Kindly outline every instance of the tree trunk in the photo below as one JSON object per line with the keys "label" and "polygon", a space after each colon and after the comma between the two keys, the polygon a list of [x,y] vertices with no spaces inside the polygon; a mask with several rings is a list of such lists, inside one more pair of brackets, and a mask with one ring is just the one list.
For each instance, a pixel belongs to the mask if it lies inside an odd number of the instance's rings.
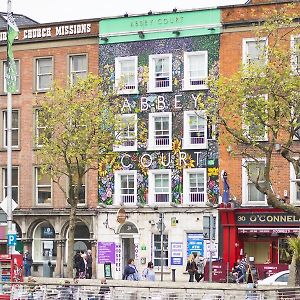
{"label": "tree trunk", "polygon": [[292,287],[296,286],[296,262],[295,255],[293,255],[289,270],[289,273],[288,286],[292,286]]}
{"label": "tree trunk", "polygon": [[76,216],[76,206],[78,205],[71,205],[70,215],[69,220],[69,226],[68,245],[68,250],[67,269],[67,275],[69,278],[73,278],[73,266],[74,246],[74,238],[75,234]]}

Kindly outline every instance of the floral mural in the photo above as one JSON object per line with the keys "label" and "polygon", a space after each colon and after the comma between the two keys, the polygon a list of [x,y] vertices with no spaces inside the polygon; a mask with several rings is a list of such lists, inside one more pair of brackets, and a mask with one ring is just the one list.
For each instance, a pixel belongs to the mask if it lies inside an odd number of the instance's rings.
{"label": "floral mural", "polygon": [[[172,202],[180,205],[183,201],[183,168],[207,168],[207,199],[213,203],[218,203],[219,188],[218,175],[218,145],[213,135],[212,125],[208,124],[207,131],[208,144],[207,149],[183,149],[182,141],[183,135],[183,117],[185,110],[196,110],[202,106],[200,99],[205,99],[205,91],[182,91],[183,71],[183,57],[184,51],[190,51],[209,50],[208,63],[210,68],[218,59],[219,35],[209,35],[204,36],[135,42],[119,44],[100,45],[100,65],[109,70],[113,75],[115,57],[138,56],[138,78],[139,94],[124,96],[124,104],[122,113],[137,113],[137,151],[123,152],[115,152],[104,157],[99,163],[99,201],[107,205],[113,204],[114,184],[114,171],[119,170],[137,170],[137,202],[143,205],[148,203],[148,170],[171,169]],[[158,95],[164,102],[164,107],[159,111],[172,112],[172,150],[148,151],[148,114],[157,111]],[[147,88],[149,77],[148,58],[150,54],[159,54],[162,53],[173,53],[172,65],[173,93],[148,93]],[[141,98],[147,105],[147,110],[142,109]],[[184,162],[179,158],[182,152],[186,153]],[[180,99],[181,107],[177,107],[176,97]],[[111,76],[112,85],[114,82],[114,75]]]}

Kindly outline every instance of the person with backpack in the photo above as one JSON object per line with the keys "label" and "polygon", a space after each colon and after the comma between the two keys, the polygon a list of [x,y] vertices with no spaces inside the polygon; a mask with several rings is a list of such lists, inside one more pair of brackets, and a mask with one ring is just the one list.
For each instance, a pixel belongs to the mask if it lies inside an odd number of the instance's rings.
{"label": "person with backpack", "polygon": [[147,281],[155,281],[155,273],[153,269],[154,267],[153,262],[149,261],[151,262],[148,262],[147,268],[145,268],[142,274],[143,279]]}
{"label": "person with backpack", "polygon": [[123,277],[122,279],[125,280],[129,280],[138,281],[139,279],[139,275],[136,266],[134,264],[134,258],[133,260],[132,258],[128,260],[128,265],[125,267]]}
{"label": "person with backpack", "polygon": [[197,268],[197,272],[195,274],[195,278],[197,282],[200,282],[204,277],[204,271],[206,263],[206,262],[205,258],[201,255],[197,256],[196,260],[195,258]]}

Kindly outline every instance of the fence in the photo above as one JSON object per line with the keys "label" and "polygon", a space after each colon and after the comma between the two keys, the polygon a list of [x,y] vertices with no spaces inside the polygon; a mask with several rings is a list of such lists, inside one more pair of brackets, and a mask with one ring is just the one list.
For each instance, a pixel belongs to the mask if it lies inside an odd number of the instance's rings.
{"label": "fence", "polygon": [[263,288],[248,289],[242,285],[231,285],[221,284],[208,285],[204,284],[200,287],[190,284],[184,284],[185,288],[170,283],[166,286],[162,286],[158,283],[133,283],[113,282],[107,285],[66,284],[24,283],[13,284],[10,293],[10,298],[0,298],[0,299],[23,300],[218,300],[296,300],[300,300],[300,288],[275,287],[262,289]]}

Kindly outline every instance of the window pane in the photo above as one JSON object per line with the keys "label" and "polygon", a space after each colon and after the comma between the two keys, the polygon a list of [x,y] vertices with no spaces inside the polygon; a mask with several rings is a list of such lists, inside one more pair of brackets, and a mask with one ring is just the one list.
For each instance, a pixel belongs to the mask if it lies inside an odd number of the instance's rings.
{"label": "window pane", "polygon": [[39,187],[38,190],[38,203],[47,203],[51,202],[51,187]]}

